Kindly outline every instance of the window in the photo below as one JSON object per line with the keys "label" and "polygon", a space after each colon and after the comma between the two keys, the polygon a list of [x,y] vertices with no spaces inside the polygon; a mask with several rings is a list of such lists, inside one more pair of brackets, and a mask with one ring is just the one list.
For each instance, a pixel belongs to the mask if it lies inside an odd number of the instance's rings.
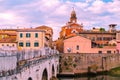
{"label": "window", "polygon": [[37,43],[36,41],[34,44],[34,47],[38,47],[39,45],[38,41]]}
{"label": "window", "polygon": [[108,54],[111,54],[111,51],[107,51]]}
{"label": "window", "polygon": [[95,37],[92,37],[92,41],[95,41]]}
{"label": "window", "polygon": [[1,45],[4,46],[4,44]]}
{"label": "window", "polygon": [[13,44],[12,46],[14,47],[16,45]]}
{"label": "window", "polygon": [[78,32],[74,29],[70,32],[72,33],[76,33]]}
{"label": "window", "polygon": [[38,33],[35,33],[35,38],[38,38]]}
{"label": "window", "polygon": [[21,34],[20,32],[20,38],[24,37],[23,36],[22,32]]}
{"label": "window", "polygon": [[20,42],[19,45],[21,47],[25,46],[24,45],[23,42]]}
{"label": "window", "polygon": [[30,36],[30,33],[26,33],[26,38],[30,38],[31,34]]}
{"label": "window", "polygon": [[77,45],[76,48],[76,50],[79,50],[79,45]]}
{"label": "window", "polygon": [[30,42],[26,42],[26,47],[30,47]]}
{"label": "window", "polygon": [[102,54],[102,51],[98,51],[99,54]]}

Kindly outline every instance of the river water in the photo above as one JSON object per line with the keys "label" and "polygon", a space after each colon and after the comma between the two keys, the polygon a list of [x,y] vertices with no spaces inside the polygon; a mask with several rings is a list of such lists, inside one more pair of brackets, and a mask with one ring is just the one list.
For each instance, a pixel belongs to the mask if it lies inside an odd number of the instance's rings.
{"label": "river water", "polygon": [[116,77],[105,75],[98,75],[100,76],[89,77],[91,76],[87,77],[73,77],[75,78],[71,77],[60,77],[59,80],[120,80],[120,77]]}

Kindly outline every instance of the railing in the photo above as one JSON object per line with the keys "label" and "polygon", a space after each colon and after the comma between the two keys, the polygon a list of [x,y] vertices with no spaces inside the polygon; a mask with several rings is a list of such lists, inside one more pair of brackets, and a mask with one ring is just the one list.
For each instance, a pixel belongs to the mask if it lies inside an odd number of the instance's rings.
{"label": "railing", "polygon": [[[22,65],[18,65],[16,68],[11,70],[5,71],[4,70],[0,72],[0,77],[3,77],[12,75],[17,74],[25,70],[30,68],[31,66],[35,66],[35,65],[40,63],[46,60],[51,59],[54,57],[58,57],[60,55],[58,54],[51,54],[53,55],[49,54],[51,55],[45,55],[40,57],[36,57],[31,59],[28,59],[24,60],[26,63]],[[18,63],[19,63],[19,62],[18,61]]]}

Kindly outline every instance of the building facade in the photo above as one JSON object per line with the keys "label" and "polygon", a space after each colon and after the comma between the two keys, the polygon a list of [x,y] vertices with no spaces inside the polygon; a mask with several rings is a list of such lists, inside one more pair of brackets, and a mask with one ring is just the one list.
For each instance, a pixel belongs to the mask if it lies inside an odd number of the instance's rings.
{"label": "building facade", "polygon": [[41,30],[33,29],[19,29],[21,30],[17,30],[17,36],[18,48],[21,49],[39,49],[44,47],[45,45],[45,31]]}
{"label": "building facade", "polygon": [[117,43],[117,47],[116,47],[119,54],[120,52],[120,33],[117,33],[116,38]]}
{"label": "building facade", "polygon": [[65,38],[65,37],[75,33],[78,33],[83,31],[83,24],[82,23],[80,24],[77,23],[77,18],[75,10],[73,8],[73,12],[72,10],[69,22],[65,23],[67,24],[61,28],[60,37],[61,38]]}
{"label": "building facade", "polygon": [[93,43],[90,39],[86,38],[85,37],[80,35],[75,35],[77,36],[72,36],[64,40],[64,53],[116,53],[116,46],[105,46],[100,48],[96,47],[98,48],[95,47],[95,48],[92,47]]}
{"label": "building facade", "polygon": [[43,30],[45,31],[45,40],[46,38],[45,46],[47,46],[52,47],[53,37],[53,29],[50,27],[44,25],[42,26],[37,27],[34,29]]}
{"label": "building facade", "polygon": [[77,19],[75,10],[73,8],[73,11],[71,13],[70,20],[66,25],[61,28],[61,32],[58,34],[60,34],[59,38],[56,42],[57,49],[61,52],[64,52],[64,48],[63,41],[67,38],[74,35],[74,36],[79,34],[80,35],[81,35],[86,38],[91,40],[92,44],[91,47],[93,48],[97,48],[105,46],[108,47],[108,46],[112,46],[116,47],[116,45],[117,45],[115,41],[116,41],[116,31],[117,33],[115,26],[117,25],[115,24],[110,24],[109,26],[109,30],[107,31],[103,28],[95,28],[95,27],[91,30],[87,30],[83,29],[83,25],[82,23],[80,24],[77,23]]}

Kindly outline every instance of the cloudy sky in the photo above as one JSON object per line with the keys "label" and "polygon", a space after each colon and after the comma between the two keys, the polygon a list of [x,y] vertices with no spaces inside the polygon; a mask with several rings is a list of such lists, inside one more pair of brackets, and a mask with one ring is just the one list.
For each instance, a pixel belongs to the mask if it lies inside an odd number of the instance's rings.
{"label": "cloudy sky", "polygon": [[53,28],[54,32],[54,40],[58,38],[59,35],[58,34],[60,31],[62,26],[63,26],[69,21],[71,10],[72,12],[72,7],[74,7],[77,15],[78,23],[83,23],[84,27],[84,29],[90,29],[93,27],[104,27],[107,29],[108,29],[108,25],[112,23],[117,24],[117,29],[120,29],[120,0],[0,0],[0,27],[3,28],[14,28],[21,27],[19,28],[30,27],[37,27],[43,25],[49,26]]}

